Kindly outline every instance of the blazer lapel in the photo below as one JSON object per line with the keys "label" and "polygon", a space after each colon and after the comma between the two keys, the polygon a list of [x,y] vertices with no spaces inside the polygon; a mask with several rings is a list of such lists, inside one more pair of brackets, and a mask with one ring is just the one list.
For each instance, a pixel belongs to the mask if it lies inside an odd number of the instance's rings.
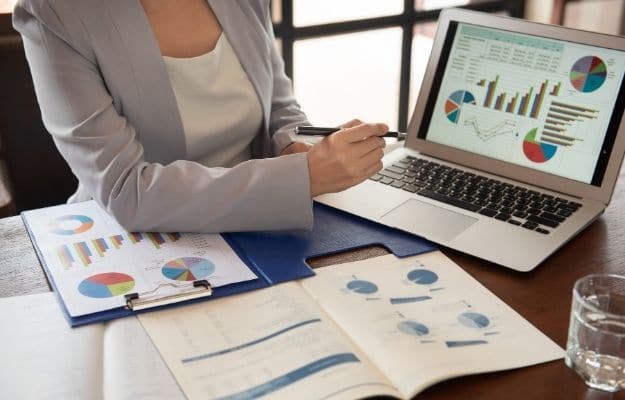
{"label": "blazer lapel", "polygon": [[166,164],[173,161],[186,158],[186,146],[183,126],[177,103],[159,47],[144,11],[138,0],[107,0],[108,10],[121,38],[115,62],[128,63],[129,69],[119,69],[120,72],[130,74],[128,81],[134,88],[128,88],[122,99],[124,114],[132,115],[138,137],[144,148],[146,161]]}

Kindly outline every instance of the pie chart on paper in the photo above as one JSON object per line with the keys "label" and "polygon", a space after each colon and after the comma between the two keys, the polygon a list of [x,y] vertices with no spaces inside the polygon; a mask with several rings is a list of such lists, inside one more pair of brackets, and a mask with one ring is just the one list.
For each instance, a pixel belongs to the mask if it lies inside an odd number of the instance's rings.
{"label": "pie chart on paper", "polygon": [[198,257],[181,257],[167,262],[162,268],[162,274],[166,277],[172,280],[183,281],[193,281],[203,279],[212,274],[215,270],[215,265],[210,260]]}
{"label": "pie chart on paper", "polygon": [[457,90],[451,94],[448,98],[445,103],[445,112],[447,119],[453,123],[457,124],[459,120],[461,111],[463,104],[476,104],[475,97],[470,92],[463,90]]}
{"label": "pie chart on paper", "polygon": [[356,293],[363,294],[371,294],[377,292],[378,288],[374,283],[364,280],[352,280],[346,285],[348,290]]}
{"label": "pie chart on paper", "polygon": [[411,271],[407,274],[407,278],[412,282],[416,284],[425,285],[435,283],[438,279],[438,275],[432,271],[424,269],[416,269]]}
{"label": "pie chart on paper", "polygon": [[92,298],[110,298],[124,294],[131,290],[135,285],[134,279],[130,276],[126,274],[114,272],[108,272],[94,275],[83,280],[78,287],[78,291],[84,296]]}
{"label": "pie chart on paper", "polygon": [[403,333],[414,336],[422,336],[426,335],[430,332],[428,327],[423,324],[419,323],[415,321],[408,320],[400,322],[397,326],[398,330]]}
{"label": "pie chart on paper", "polygon": [[473,312],[467,312],[462,314],[458,317],[458,321],[463,325],[470,328],[477,328],[479,329],[484,328],[490,325],[490,321],[485,315]]}

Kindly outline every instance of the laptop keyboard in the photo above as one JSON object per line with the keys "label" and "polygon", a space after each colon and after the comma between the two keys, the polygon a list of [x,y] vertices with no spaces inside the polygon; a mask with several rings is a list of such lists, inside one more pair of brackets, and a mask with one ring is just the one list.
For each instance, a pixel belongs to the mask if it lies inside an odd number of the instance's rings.
{"label": "laptop keyboard", "polygon": [[486,177],[423,159],[408,156],[389,167],[372,176],[371,180],[467,210],[471,211],[527,229],[543,234],[549,234],[583,205],[575,202]]}

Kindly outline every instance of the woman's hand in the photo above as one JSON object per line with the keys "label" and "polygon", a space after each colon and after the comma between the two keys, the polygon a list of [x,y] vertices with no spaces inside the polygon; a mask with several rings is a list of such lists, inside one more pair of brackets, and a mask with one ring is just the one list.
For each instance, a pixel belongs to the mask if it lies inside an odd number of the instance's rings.
{"label": "woman's hand", "polygon": [[342,129],[325,138],[310,148],[307,155],[309,168],[311,197],[326,193],[338,192],[364,181],[382,168],[381,160],[384,154],[383,149],[385,145],[384,139],[380,137],[388,131],[388,126],[384,124],[365,124],[358,120],[354,120],[344,125]]}
{"label": "woman's hand", "polygon": [[[303,142],[293,142],[281,151],[280,156],[298,153],[307,152],[312,148],[312,144],[307,143]],[[348,128],[363,124],[363,121],[358,119],[354,119],[350,121],[339,126],[342,128]]]}

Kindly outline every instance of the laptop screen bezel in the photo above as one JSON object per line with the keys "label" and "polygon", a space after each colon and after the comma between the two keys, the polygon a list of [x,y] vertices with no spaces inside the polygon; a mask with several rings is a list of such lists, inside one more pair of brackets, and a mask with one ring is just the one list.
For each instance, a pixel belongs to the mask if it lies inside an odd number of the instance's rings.
{"label": "laptop screen bezel", "polygon": [[596,200],[604,204],[609,202],[620,168],[625,150],[625,122],[622,117],[625,98],[625,78],[622,83],[614,110],[619,115],[611,119],[607,134],[615,137],[604,168],[598,168],[602,172],[602,177],[598,176],[593,177],[593,181],[600,180],[599,186],[570,179],[524,167],[456,148],[426,140],[426,135],[446,63],[441,57],[448,56],[457,23],[461,23],[516,32],[548,38],[597,46],[621,51],[625,51],[625,38],[536,23],[522,20],[457,9],[449,9],[442,12],[432,50],[417,102],[409,125],[406,146],[427,155],[518,181],[581,198]]}

